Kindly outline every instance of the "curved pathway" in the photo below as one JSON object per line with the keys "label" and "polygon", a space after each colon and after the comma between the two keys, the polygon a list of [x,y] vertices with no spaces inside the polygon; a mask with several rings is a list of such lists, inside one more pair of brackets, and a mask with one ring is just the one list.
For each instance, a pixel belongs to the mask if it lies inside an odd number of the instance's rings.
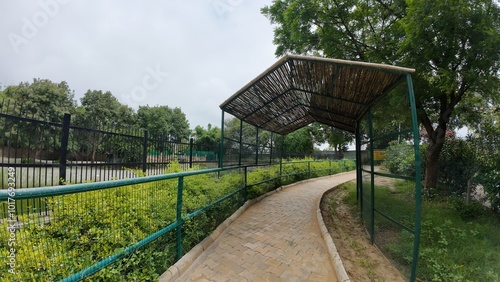
{"label": "curved pathway", "polygon": [[[287,187],[262,199],[249,207],[221,233],[219,237],[197,258],[176,281],[337,281],[335,270],[331,262],[330,254],[323,239],[317,219],[317,212],[318,204],[324,192],[337,185],[355,178],[355,172],[349,172],[302,182]],[[159,281],[170,281],[166,277],[162,276]]]}

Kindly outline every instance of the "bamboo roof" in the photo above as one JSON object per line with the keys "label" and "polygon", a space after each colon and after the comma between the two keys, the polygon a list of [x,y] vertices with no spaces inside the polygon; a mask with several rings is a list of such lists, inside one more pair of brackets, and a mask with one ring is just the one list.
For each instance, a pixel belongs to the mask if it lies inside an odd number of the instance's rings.
{"label": "bamboo roof", "polygon": [[269,131],[284,135],[294,131],[315,121],[351,132],[355,131],[356,121],[360,119],[377,100],[415,70],[411,69],[388,65],[324,58],[304,56],[286,55],[230,97],[220,105],[221,109],[245,122]]}

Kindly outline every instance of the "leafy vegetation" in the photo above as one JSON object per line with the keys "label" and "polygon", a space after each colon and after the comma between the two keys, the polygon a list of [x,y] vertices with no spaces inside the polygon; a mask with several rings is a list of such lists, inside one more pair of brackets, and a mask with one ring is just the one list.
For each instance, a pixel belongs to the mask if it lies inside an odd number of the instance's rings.
{"label": "leafy vegetation", "polygon": [[[130,246],[175,222],[177,198],[178,179],[170,179],[148,183],[132,185],[101,190],[39,199],[44,203],[43,210],[27,206],[26,202],[17,201],[24,206],[16,210],[18,228],[15,233],[16,243],[16,276],[9,273],[9,265],[2,263],[0,277],[2,281],[34,280],[39,281],[50,281],[62,279],[91,266],[107,257],[121,253]],[[183,252],[185,253],[211,233],[215,228],[241,206],[245,198],[243,187],[243,169],[237,169],[232,172],[193,175],[184,178],[183,187],[183,207],[182,214],[185,220],[182,229]],[[92,276],[92,281],[150,281],[155,279],[176,261],[176,245],[175,228],[155,241],[123,257],[113,264]],[[354,168],[354,161],[332,162],[311,162],[298,160],[283,165],[283,173],[288,175],[280,181],[277,177],[279,173],[279,165],[249,169],[247,180],[249,184],[256,184],[248,188],[248,198],[258,197],[284,184],[308,178],[331,174]],[[7,227],[9,223],[5,220],[1,223],[4,228],[0,228],[0,256],[6,259],[10,252],[9,240],[11,233]],[[177,173],[183,171],[179,162],[172,162],[165,173]],[[219,199],[234,192],[233,196],[214,204]],[[197,211],[203,211],[195,216],[191,214]]]}
{"label": "leafy vegetation", "polygon": [[[500,222],[498,217],[490,212],[486,212],[484,208],[476,205],[473,209],[473,220],[464,214],[461,203],[456,209],[448,200],[440,198],[429,201],[424,201],[423,206],[421,239],[420,244],[420,255],[417,276],[423,281],[500,281],[500,275],[497,268],[500,263]],[[376,186],[377,194],[377,203],[390,202],[388,214],[411,214],[414,205],[412,197],[407,198],[409,191],[407,181],[396,181],[396,192],[385,186]],[[411,251],[413,247],[413,236],[405,230],[400,230],[396,240],[384,245],[383,248],[392,259],[403,267],[411,261]],[[352,207],[352,213],[359,214],[359,208],[357,204],[355,183],[351,182],[341,185],[342,189],[347,189],[349,193],[343,200]],[[379,238],[396,231],[389,229],[382,230],[384,226],[378,225]],[[411,223],[412,219],[408,219],[405,223]]]}
{"label": "leafy vegetation", "polygon": [[438,161],[445,142],[446,132],[453,124],[453,120],[465,111],[455,111],[459,105],[470,112],[472,105],[468,97],[475,95],[482,97],[497,97],[499,82],[498,72],[500,65],[500,9],[498,4],[491,0],[450,0],[373,1],[367,0],[333,1],[278,0],[262,9],[262,13],[267,16],[274,28],[274,42],[277,46],[275,54],[279,56],[286,54],[304,54],[324,57],[400,65],[417,69],[413,76],[415,88],[418,117],[425,130],[428,143],[426,158],[425,188],[437,188],[438,177],[437,170]]}
{"label": "leafy vegetation", "polygon": [[414,150],[413,146],[409,145],[405,142],[391,141],[389,145],[385,152],[385,160],[383,164],[385,168],[389,170],[391,173],[404,176],[415,176],[415,157]]}
{"label": "leafy vegetation", "polygon": [[189,133],[189,123],[187,120],[185,115],[180,108],[171,108],[167,106],[157,106],[153,107],[147,106],[140,106],[137,112],[137,121],[141,128],[146,129],[150,132],[152,136],[156,136],[158,137],[163,136],[165,140],[179,142],[188,139]]}
{"label": "leafy vegetation", "polygon": [[[499,150],[496,143],[494,146],[476,146],[477,139],[471,137],[466,140],[449,137],[447,143],[444,145],[439,164],[437,168],[439,177],[438,190],[428,189],[424,191],[426,197],[433,197],[437,194],[444,197],[451,197],[455,206],[459,209],[463,210],[465,218],[473,216],[471,213],[475,214],[476,207],[480,205],[477,201],[488,201],[490,209],[497,211],[500,206],[499,179],[498,166],[496,166],[500,161]],[[405,143],[391,142],[385,151],[386,158],[382,165],[393,174],[408,176],[415,176],[415,170],[413,147]],[[475,199],[472,196],[479,186],[485,190],[485,195]],[[425,152],[426,143],[421,146],[421,151]],[[489,155],[485,154],[488,151]]]}

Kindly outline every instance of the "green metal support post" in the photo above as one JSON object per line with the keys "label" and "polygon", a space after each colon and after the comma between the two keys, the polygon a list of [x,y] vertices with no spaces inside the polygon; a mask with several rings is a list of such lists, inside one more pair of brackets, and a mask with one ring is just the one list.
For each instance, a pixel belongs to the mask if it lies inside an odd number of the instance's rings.
{"label": "green metal support post", "polygon": [[271,138],[270,147],[271,145],[270,150],[270,156],[269,163],[272,164],[273,148],[273,132],[271,132]]}
{"label": "green metal support post", "polygon": [[375,194],[374,183],[375,179],[374,162],[373,137],[373,120],[372,109],[370,108],[368,113],[369,117],[369,143],[370,151],[369,149],[370,159],[370,175],[371,179],[370,184],[371,198],[370,223],[370,239],[372,245],[374,243],[374,239],[375,211]]}
{"label": "green metal support post", "polygon": [[260,128],[256,127],[256,151],[255,164],[258,165],[259,161],[259,129]]}
{"label": "green metal support post", "polygon": [[176,220],[177,224],[176,237],[177,260],[178,260],[182,257],[183,253],[182,248],[182,232],[183,220],[182,215],[183,187],[184,177],[182,176],[178,178],[178,184],[176,214]]}
{"label": "green metal support post", "polygon": [[360,121],[357,121],[356,128],[355,140],[356,150],[356,173],[357,195],[357,199],[359,203],[361,212],[361,218],[363,218],[363,192],[362,171],[362,166],[361,145],[361,138],[360,125]]}
{"label": "green metal support post", "polygon": [[243,195],[244,199],[243,203],[245,203],[248,199],[248,189],[247,184],[248,182],[247,177],[248,173],[247,166],[244,166],[244,184]]}
{"label": "green metal support post", "polygon": [[410,102],[412,123],[413,135],[414,139],[413,141],[414,145],[415,163],[416,172],[415,177],[415,206],[415,221],[413,258],[411,274],[410,281],[416,281],[416,273],[419,254],[420,237],[421,227],[421,204],[422,200],[421,187],[421,170],[420,147],[418,124],[416,109],[416,104],[415,99],[412,79],[410,74],[407,74],[407,79],[408,93]]}
{"label": "green metal support post", "polygon": [[281,146],[280,164],[279,174],[280,178],[280,182],[281,182],[282,170],[282,161],[285,149],[284,151],[284,143],[285,137],[286,136],[282,135]]}
{"label": "green metal support post", "polygon": [[244,121],[240,120],[239,141],[239,155],[238,162],[240,167],[242,164],[242,155],[243,145],[242,140],[243,136],[243,122]]}
{"label": "green metal support post", "polygon": [[223,164],[224,146],[224,111],[222,111],[221,116],[221,136],[219,154],[219,168],[223,168]]}

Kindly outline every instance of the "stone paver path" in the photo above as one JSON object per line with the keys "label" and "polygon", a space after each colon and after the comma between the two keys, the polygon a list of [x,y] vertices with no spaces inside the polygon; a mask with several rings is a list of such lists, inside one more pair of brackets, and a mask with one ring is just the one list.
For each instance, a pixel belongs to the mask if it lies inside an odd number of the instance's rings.
{"label": "stone paver path", "polygon": [[322,194],[329,189],[341,183],[355,179],[355,172],[349,172],[293,185],[271,195],[252,205],[224,230],[221,234],[193,263],[176,281],[337,281],[336,274],[332,264],[317,221],[316,211]]}

